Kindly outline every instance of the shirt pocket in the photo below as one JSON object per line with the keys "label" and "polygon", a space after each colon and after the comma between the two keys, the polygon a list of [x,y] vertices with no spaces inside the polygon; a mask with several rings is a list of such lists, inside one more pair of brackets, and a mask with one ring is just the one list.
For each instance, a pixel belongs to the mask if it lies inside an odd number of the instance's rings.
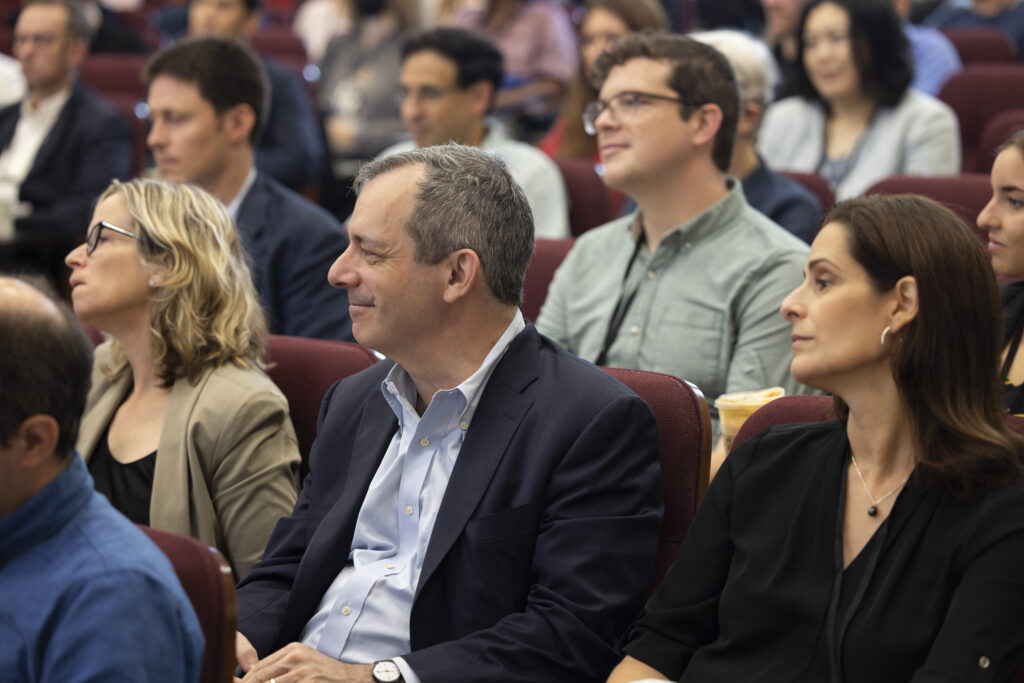
{"label": "shirt pocket", "polygon": [[647,367],[695,383],[710,398],[724,391],[727,370],[722,362],[722,348],[724,335],[724,312],[697,301],[673,301],[661,314],[659,321],[654,328],[652,337],[645,340],[645,345],[650,351]]}

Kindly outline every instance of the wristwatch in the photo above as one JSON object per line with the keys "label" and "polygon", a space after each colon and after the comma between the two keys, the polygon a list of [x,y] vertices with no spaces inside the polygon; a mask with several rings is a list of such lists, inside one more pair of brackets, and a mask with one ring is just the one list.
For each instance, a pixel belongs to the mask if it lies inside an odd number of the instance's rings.
{"label": "wristwatch", "polygon": [[372,667],[372,675],[375,682],[382,683],[404,683],[401,672],[396,663],[392,660],[381,660],[374,663]]}

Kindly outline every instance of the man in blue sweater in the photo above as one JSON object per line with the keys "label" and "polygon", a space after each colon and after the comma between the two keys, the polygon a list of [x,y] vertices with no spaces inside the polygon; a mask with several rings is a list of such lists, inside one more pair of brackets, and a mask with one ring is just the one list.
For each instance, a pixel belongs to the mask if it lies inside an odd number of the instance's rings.
{"label": "man in blue sweater", "polygon": [[0,584],[0,670],[4,681],[22,682],[69,681],[198,681],[205,643],[198,622],[167,558],[135,527],[94,490],[92,480],[73,447],[87,394],[92,360],[92,346],[68,308],[21,280],[0,277],[0,383],[6,396],[0,406]]}

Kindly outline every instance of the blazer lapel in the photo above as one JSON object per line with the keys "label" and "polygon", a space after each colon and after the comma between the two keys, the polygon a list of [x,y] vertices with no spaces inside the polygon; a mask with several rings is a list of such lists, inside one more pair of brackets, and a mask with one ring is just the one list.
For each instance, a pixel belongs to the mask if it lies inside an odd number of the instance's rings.
{"label": "blazer lapel", "polygon": [[[130,368],[126,370],[115,382],[101,389],[94,403],[88,410],[82,419],[76,446],[85,463],[89,461],[103,432],[107,429],[115,413],[129,391],[131,380]],[[94,371],[93,379],[94,383],[97,378]]]}
{"label": "blazer lapel", "polygon": [[538,377],[538,358],[539,336],[528,322],[527,329],[514,340],[499,363],[486,386],[446,488],[430,539],[416,591],[417,596],[459,536],[477,507],[533,401],[523,393]]}
{"label": "blazer lapel", "polygon": [[[153,495],[149,502],[149,526],[185,536],[196,536],[196,531],[192,527],[192,515],[197,505],[208,505],[207,514],[214,519],[212,497],[206,485],[206,475],[193,448],[189,428],[189,422],[196,404],[210,376],[208,371],[193,384],[185,378],[178,379],[172,388],[157,449],[156,466],[153,472]],[[218,542],[224,542],[218,527]]]}
{"label": "blazer lapel", "polygon": [[[293,583],[297,588],[293,593],[286,612],[281,634],[284,642],[295,639],[315,612],[317,606],[330,585],[348,562],[356,522],[371,481],[378,468],[397,429],[397,419],[385,401],[367,400],[353,441],[348,472],[338,474],[344,477],[344,482],[332,506],[316,526]],[[336,432],[332,430],[317,436],[318,448],[332,448]]]}

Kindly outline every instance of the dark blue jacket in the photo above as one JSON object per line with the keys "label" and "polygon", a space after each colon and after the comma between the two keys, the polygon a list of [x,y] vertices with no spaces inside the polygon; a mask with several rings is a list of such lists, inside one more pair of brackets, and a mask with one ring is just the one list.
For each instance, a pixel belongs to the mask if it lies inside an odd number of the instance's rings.
{"label": "dark blue jacket", "polygon": [[268,319],[271,333],[353,341],[346,292],[332,287],[327,280],[327,273],[334,261],[349,245],[338,221],[319,206],[285,187],[261,171],[240,206],[236,223],[244,243],[252,259],[255,283]]}
{"label": "dark blue jacket", "polygon": [[[76,81],[70,96],[49,133],[43,142],[29,171],[20,188],[19,199],[32,205],[32,215],[16,221],[18,231],[44,235],[85,233],[94,201],[113,179],[124,179],[130,176],[132,165],[132,150],[127,123],[112,105]],[[0,149],[6,149],[12,140],[20,114],[21,102],[0,109]]]}
{"label": "dark blue jacket", "polygon": [[[571,355],[528,325],[508,347],[484,389],[446,488],[425,555],[409,623],[412,654],[400,653],[424,683],[604,681],[619,657],[614,644],[640,610],[651,577],[661,521],[663,493],[655,418],[641,399],[599,369]],[[386,361],[332,385],[323,402],[308,475],[293,514],[278,523],[262,559],[240,585],[238,593],[239,628],[262,657],[299,638],[304,626],[316,612],[321,598],[347,562],[359,511],[372,479],[399,424],[382,394],[380,384],[394,365]]]}
{"label": "dark blue jacket", "polygon": [[264,129],[255,147],[256,167],[291,189],[302,190],[319,182],[323,164],[323,142],[318,123],[313,113],[311,97],[301,79],[286,66],[265,57],[263,61],[271,89],[269,108]]}

